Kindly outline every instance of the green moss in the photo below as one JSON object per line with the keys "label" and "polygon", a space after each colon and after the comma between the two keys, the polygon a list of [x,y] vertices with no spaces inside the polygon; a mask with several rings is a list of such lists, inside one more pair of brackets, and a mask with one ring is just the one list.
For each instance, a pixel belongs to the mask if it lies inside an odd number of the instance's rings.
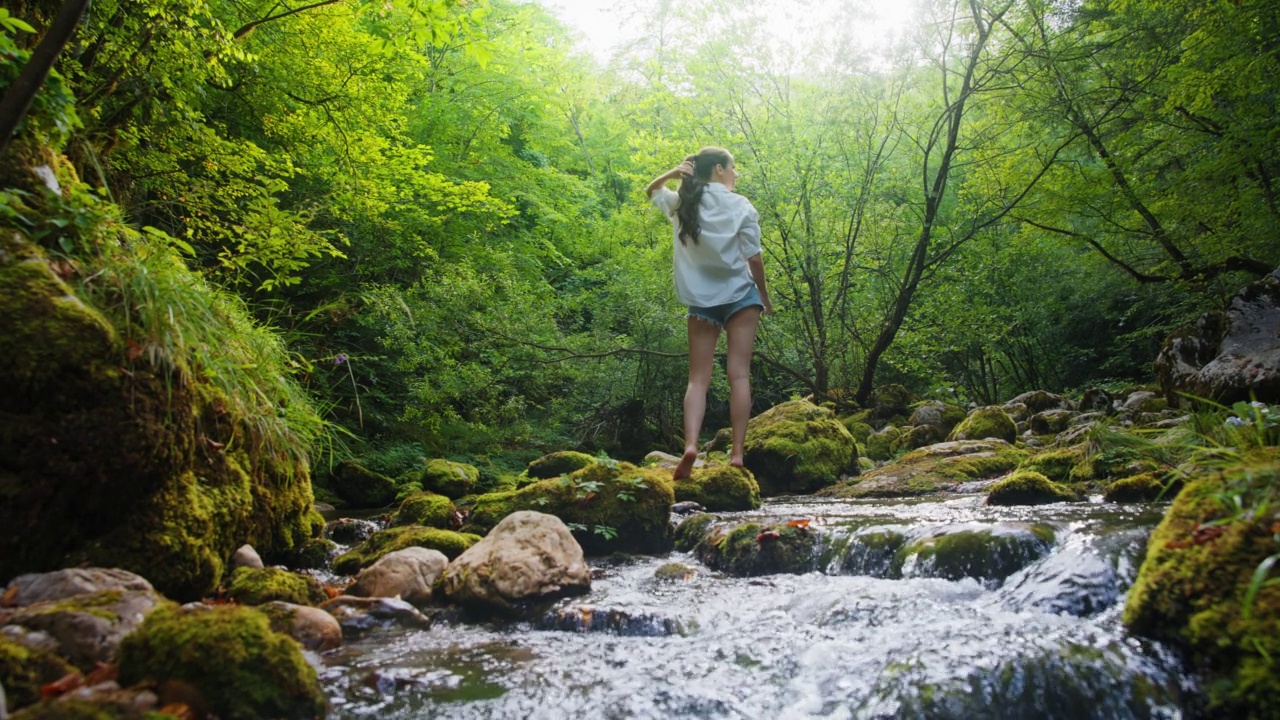
{"label": "green moss", "polygon": [[1017,436],[1017,427],[1013,420],[998,406],[988,406],[975,410],[954,428],[947,440],[980,440],[988,438],[995,438],[1011,443],[1015,441]]}
{"label": "green moss", "polygon": [[32,649],[12,641],[0,634],[0,685],[7,694],[9,708],[18,708],[36,702],[41,698],[40,687],[75,671],[75,667],[53,653]]}
{"label": "green moss", "polygon": [[341,461],[332,471],[332,489],[352,508],[373,508],[386,506],[394,500],[397,491],[395,481],[391,478],[368,469],[351,459]]}
{"label": "green moss", "polygon": [[446,496],[429,492],[422,492],[407,497],[401,504],[393,519],[394,525],[418,525],[451,530],[454,526],[454,516],[456,509],[452,501]]}
{"label": "green moss", "polygon": [[1275,698],[1280,696],[1280,675],[1274,663],[1280,658],[1280,585],[1263,586],[1257,593],[1247,615],[1244,601],[1257,566],[1278,550],[1269,516],[1258,519],[1243,517],[1228,521],[1230,509],[1220,498],[1229,488],[1238,493],[1242,485],[1271,489],[1280,484],[1280,460],[1270,455],[1243,459],[1239,464],[1194,478],[1181,490],[1147,544],[1147,553],[1124,609],[1124,623],[1136,634],[1169,642],[1185,652],[1193,669],[1205,675],[1208,700],[1207,716],[1250,718],[1275,717]]}
{"label": "green moss", "polygon": [[1012,474],[1007,478],[996,483],[989,489],[986,501],[987,505],[1031,505],[1080,500],[1075,492],[1063,485],[1052,481],[1043,475],[1033,471],[1021,470]]}
{"label": "green moss", "polygon": [[763,524],[749,522],[717,529],[703,537],[695,548],[697,558],[712,569],[740,577],[785,573],[801,574],[815,568],[817,560],[817,539],[807,528],[788,524]]}
{"label": "green moss", "polygon": [[199,690],[217,716],[225,720],[252,720],[266,717],[308,719],[325,715],[326,702],[313,668],[305,660],[300,647],[293,639],[270,630],[267,616],[255,610],[233,606],[157,609],[121,643],[118,662],[121,684],[126,686],[145,681],[159,683],[169,680],[185,681]]}
{"label": "green moss", "polygon": [[1141,474],[1116,480],[1107,485],[1104,491],[1104,500],[1111,502],[1124,503],[1152,502],[1158,500],[1172,500],[1182,488],[1182,482],[1179,478],[1167,484],[1160,473],[1143,473]]}
{"label": "green moss", "polygon": [[410,547],[421,547],[438,550],[451,560],[482,539],[479,535],[419,526],[403,526],[379,531],[333,561],[333,572],[344,574],[353,574],[370,565],[389,553]]}
{"label": "green moss", "polygon": [[895,462],[882,466],[849,481],[824,490],[818,494],[842,497],[902,497],[928,494],[952,489],[959,483],[997,477],[1014,469],[1026,458],[1025,452],[1005,443],[996,441],[968,441],[935,445],[907,453]]}
{"label": "green moss", "polygon": [[700,513],[689,517],[680,522],[676,528],[675,532],[674,549],[683,552],[691,552],[703,538],[716,519],[715,515]]}
{"label": "green moss", "polygon": [[951,580],[957,580],[968,577],[989,582],[999,582],[1048,553],[1054,541],[1053,528],[1041,525],[1013,529],[1003,528],[996,530],[964,530],[942,534],[909,543],[899,549],[893,561],[903,576],[939,577]]}
{"label": "green moss", "polygon": [[748,424],[744,449],[745,464],[754,474],[764,496],[790,493],[809,493],[837,482],[843,474],[857,474],[858,449],[854,438],[831,411],[802,400],[797,400],[778,405],[752,419]]}
{"label": "green moss", "polygon": [[849,416],[841,419],[841,423],[844,424],[859,445],[866,445],[868,438],[876,431],[870,424],[856,420],[854,416]]}
{"label": "green moss", "polygon": [[44,701],[26,708],[12,716],[12,720],[178,720],[178,716],[154,711],[145,712],[134,709],[126,702],[78,700],[59,699]]}
{"label": "green moss", "polygon": [[302,605],[314,605],[323,602],[327,597],[317,580],[311,577],[276,568],[254,568],[240,567],[232,573],[228,590],[229,597],[239,603],[249,605],[258,605],[274,601],[279,601]]}
{"label": "green moss", "polygon": [[690,477],[674,482],[675,501],[679,502],[688,501],[697,502],[706,509],[713,512],[751,510],[759,508],[761,504],[759,489],[754,477],[748,470],[727,465],[714,465],[694,470]]}
{"label": "green moss", "polygon": [[479,480],[479,470],[471,465],[443,459],[432,459],[427,463],[422,475],[421,483],[424,490],[437,493],[452,499],[460,498],[474,492]]}
{"label": "green moss", "polygon": [[866,441],[866,455],[874,461],[887,461],[895,455],[895,448],[899,446],[903,432],[900,428],[893,427],[887,427],[879,432],[871,434]]}
{"label": "green moss", "polygon": [[586,467],[596,462],[595,458],[585,453],[573,451],[559,451],[542,456],[529,464],[527,470],[527,476],[532,479],[548,479],[571,473]]}
{"label": "green moss", "polygon": [[607,463],[597,462],[563,477],[538,481],[514,491],[475,496],[459,504],[471,511],[465,529],[485,534],[507,515],[518,510],[532,510],[555,515],[568,525],[587,555],[607,555],[614,552],[643,553],[663,553],[671,549],[672,533],[669,521],[674,495],[669,472],[651,468],[641,468],[629,463],[611,461]]}
{"label": "green moss", "polygon": [[656,569],[654,573],[654,578],[661,582],[673,582],[689,580],[696,575],[696,569],[683,563],[673,562],[663,564]]}
{"label": "green moss", "polygon": [[1072,482],[1071,473],[1072,469],[1087,457],[1083,446],[1075,446],[1070,448],[1049,450],[1032,455],[1019,465],[1018,470],[1023,470],[1040,473],[1052,481],[1059,483]]}
{"label": "green moss", "polygon": [[324,538],[315,538],[304,543],[289,554],[286,564],[293,569],[321,569],[327,567],[338,546],[334,541]]}

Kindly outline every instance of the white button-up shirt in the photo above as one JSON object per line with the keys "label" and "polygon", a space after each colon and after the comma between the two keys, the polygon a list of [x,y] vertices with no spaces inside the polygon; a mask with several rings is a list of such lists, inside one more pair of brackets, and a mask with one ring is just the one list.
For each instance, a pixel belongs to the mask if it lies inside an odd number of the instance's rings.
{"label": "white button-up shirt", "polygon": [[660,188],[651,195],[651,201],[668,216],[673,225],[673,258],[676,293],[681,302],[693,307],[710,307],[735,302],[747,294],[754,285],[747,260],[761,253],[761,231],[756,210],[747,199],[731,191],[722,183],[712,182],[707,184],[701,198],[699,213],[700,232],[696,241],[689,239],[682,243],[679,236],[680,225],[676,210],[680,199],[677,193],[665,187]]}

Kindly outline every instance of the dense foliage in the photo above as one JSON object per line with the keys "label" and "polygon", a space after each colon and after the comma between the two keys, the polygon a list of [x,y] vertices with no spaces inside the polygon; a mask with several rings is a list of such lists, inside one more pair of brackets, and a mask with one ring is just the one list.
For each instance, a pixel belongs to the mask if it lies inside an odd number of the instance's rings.
{"label": "dense foliage", "polygon": [[[64,148],[94,202],[118,205],[124,222],[162,239],[211,282],[237,295],[288,347],[291,370],[374,469],[394,476],[432,455],[465,456],[483,467],[571,444],[630,458],[672,443],[684,381],[684,319],[670,287],[669,230],[643,198],[643,184],[703,144],[729,146],[744,172],[738,189],[759,207],[777,312],[763,327],[755,381],[760,408],[800,393],[865,402],[874,387],[898,382],[924,394],[985,403],[1034,388],[1061,390],[1144,381],[1163,335],[1280,263],[1276,177],[1280,172],[1280,8],[1267,0],[1155,1],[934,0],[925,3],[911,32],[893,49],[861,49],[840,23],[801,59],[767,36],[768,14],[744,0],[642,7],[640,37],[605,66],[574,50],[572,36],[540,6],[504,0],[337,0],[288,4],[258,0],[100,0],[64,49],[21,133],[38,133]],[[0,11],[1,80],[10,84],[60,4],[35,0]],[[64,226],[36,234],[49,251],[72,258],[89,250]],[[727,420],[726,393],[715,387],[709,429]],[[24,200],[6,191],[9,213]]]}

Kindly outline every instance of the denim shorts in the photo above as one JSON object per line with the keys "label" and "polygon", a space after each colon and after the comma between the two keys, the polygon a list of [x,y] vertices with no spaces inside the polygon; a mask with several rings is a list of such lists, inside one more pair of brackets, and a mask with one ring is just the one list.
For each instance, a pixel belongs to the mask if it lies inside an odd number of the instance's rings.
{"label": "denim shorts", "polygon": [[764,305],[757,287],[753,284],[747,293],[740,299],[729,303],[708,307],[689,306],[687,317],[696,318],[713,324],[722,329],[730,318],[739,311],[754,306],[763,309]]}

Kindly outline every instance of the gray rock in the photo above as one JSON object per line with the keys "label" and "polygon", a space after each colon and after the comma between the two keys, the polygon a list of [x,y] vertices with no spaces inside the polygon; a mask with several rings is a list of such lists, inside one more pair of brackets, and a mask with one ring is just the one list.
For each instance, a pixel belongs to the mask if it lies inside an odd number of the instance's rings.
{"label": "gray rock", "polygon": [[1040,390],[1036,390],[1020,394],[1009,401],[1005,406],[1017,404],[1025,406],[1028,412],[1032,414],[1043,412],[1049,410],[1074,410],[1075,408],[1071,400],[1063,396]]}
{"label": "gray rock", "polygon": [[444,590],[450,598],[462,604],[500,610],[511,610],[520,602],[583,593],[590,589],[591,573],[583,558],[583,551],[566,526],[558,517],[533,511],[518,511],[507,516],[483,539],[454,560],[444,572]]}
{"label": "gray rock", "polygon": [[1167,339],[1154,364],[1161,391],[1171,403],[1178,402],[1182,393],[1226,403],[1254,399],[1268,403],[1280,403],[1280,277],[1273,273],[1267,277],[1249,285],[1235,296],[1226,311],[1206,314],[1192,324],[1175,332]]}
{"label": "gray rock", "polygon": [[18,609],[8,618],[7,623],[31,630],[44,632],[58,642],[58,653],[82,670],[91,671],[98,662],[108,662],[112,660],[123,637],[137,627],[151,611],[167,601],[153,590],[106,589],[59,599],[37,602]]}
{"label": "gray rock", "polygon": [[145,579],[131,572],[113,568],[72,568],[43,573],[25,574],[12,579],[3,594],[13,605],[24,606],[43,601],[57,600],[83,594],[109,590],[140,591],[154,592],[152,585]]}
{"label": "gray rock", "polygon": [[352,586],[347,589],[346,594],[359,597],[398,597],[414,605],[426,604],[432,600],[432,588],[449,564],[448,558],[437,550],[418,547],[411,547],[390,553],[360,572]]}
{"label": "gray rock", "polygon": [[705,508],[700,504],[694,501],[684,501],[673,504],[671,511],[673,514],[682,515],[705,512]]}
{"label": "gray rock", "polygon": [[288,634],[306,648],[320,653],[343,645],[343,630],[337,619],[327,611],[320,608],[276,601],[259,606],[272,620],[273,629]]}
{"label": "gray rock", "polygon": [[341,518],[328,522],[325,526],[323,532],[324,537],[338,543],[345,545],[352,545],[367,539],[378,530],[378,525],[372,521],[350,518]]}
{"label": "gray rock", "polygon": [[1072,411],[1063,409],[1054,409],[1040,412],[1032,416],[1029,422],[1032,432],[1037,435],[1057,434],[1068,428],[1076,414]]}
{"label": "gray rock", "polygon": [[1122,411],[1132,413],[1143,412],[1147,412],[1159,405],[1160,398],[1156,393],[1144,390],[1131,393],[1123,402],[1120,408]]}
{"label": "gray rock", "polygon": [[364,598],[349,596],[339,596],[323,603],[320,608],[333,616],[341,626],[345,637],[358,636],[373,630],[396,626],[415,628],[428,628],[431,624],[431,618],[421,612],[410,604],[398,598]]}
{"label": "gray rock", "polygon": [[236,550],[231,560],[231,566],[233,569],[242,567],[246,567],[254,569],[264,569],[263,561],[257,552],[251,545],[245,544]]}

